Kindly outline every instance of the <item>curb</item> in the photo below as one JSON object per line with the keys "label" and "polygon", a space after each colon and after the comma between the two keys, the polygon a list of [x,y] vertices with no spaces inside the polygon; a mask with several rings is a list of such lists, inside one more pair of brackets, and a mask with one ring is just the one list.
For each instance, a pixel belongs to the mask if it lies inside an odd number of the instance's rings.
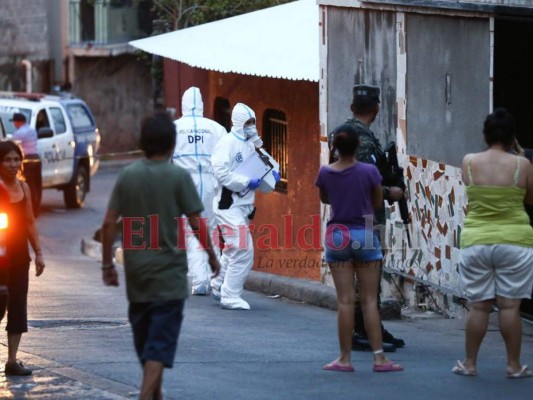
{"label": "curb", "polygon": [[[337,310],[336,293],[335,288],[326,286],[320,282],[303,279],[292,278],[263,272],[251,271],[245,285],[245,289],[269,295],[278,295],[296,301],[333,310]],[[90,238],[82,238],[80,245],[81,253],[94,259],[101,260],[102,254],[102,244]],[[117,262],[122,264],[123,259],[121,247],[114,248],[114,257]]]}
{"label": "curb", "polygon": [[336,290],[332,287],[326,286],[320,282],[303,279],[293,278],[262,272],[251,271],[245,284],[245,289],[270,295],[278,295],[296,301],[333,310],[337,310]]}
{"label": "curb", "polygon": [[[38,393],[35,398],[49,399],[68,398],[79,398],[78,390],[83,390],[83,386],[87,388],[83,395],[91,394],[90,399],[102,398],[102,394],[112,394],[113,398],[128,399],[132,398],[131,393],[135,393],[138,389],[137,387],[101,376],[96,373],[92,373],[84,371],[70,365],[63,364],[49,358],[44,357],[28,352],[19,350],[19,353],[24,354],[24,358],[29,365],[36,367],[32,376],[47,379],[45,384],[40,383]],[[31,393],[31,382],[28,389],[23,388],[24,392]],[[34,397],[17,396],[17,391],[14,398],[32,398]],[[58,388],[57,384],[57,379],[63,380]],[[63,386],[63,391],[67,384],[67,392],[63,392],[61,386]],[[61,397],[66,395],[71,395],[68,397]],[[77,394],[77,397],[69,397]]]}

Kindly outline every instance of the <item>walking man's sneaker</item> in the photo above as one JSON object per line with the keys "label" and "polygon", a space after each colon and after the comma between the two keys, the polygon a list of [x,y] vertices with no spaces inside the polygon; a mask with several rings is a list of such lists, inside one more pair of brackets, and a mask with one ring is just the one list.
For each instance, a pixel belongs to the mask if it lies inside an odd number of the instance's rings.
{"label": "walking man's sneaker", "polygon": [[18,361],[14,363],[6,363],[5,366],[5,375],[18,376],[28,376],[32,374],[31,370],[23,366],[22,362]]}
{"label": "walking man's sneaker", "polygon": [[395,338],[392,334],[385,329],[382,332],[383,342],[392,344],[396,347],[398,348],[402,348],[406,345],[405,344],[404,340],[399,338]]}
{"label": "walking man's sneaker", "polygon": [[[354,333],[352,337],[352,350],[357,351],[371,351],[372,349],[370,345],[369,341],[367,337],[356,333]],[[393,344],[383,341],[383,352],[395,352],[397,347]]]}

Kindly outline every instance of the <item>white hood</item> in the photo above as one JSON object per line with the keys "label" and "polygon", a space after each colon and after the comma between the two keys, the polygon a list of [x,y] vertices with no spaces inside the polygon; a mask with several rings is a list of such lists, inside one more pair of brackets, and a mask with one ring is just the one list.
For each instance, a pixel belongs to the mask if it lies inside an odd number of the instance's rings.
{"label": "white hood", "polygon": [[182,97],[182,116],[188,116],[203,117],[203,103],[201,93],[198,87],[191,87],[185,91]]}
{"label": "white hood", "polygon": [[232,117],[231,115],[232,125],[231,132],[237,136],[240,140],[246,140],[243,130],[243,125],[244,127],[245,122],[252,118],[256,119],[255,118],[255,112],[249,107],[242,103],[237,103],[234,107],[232,111]]}

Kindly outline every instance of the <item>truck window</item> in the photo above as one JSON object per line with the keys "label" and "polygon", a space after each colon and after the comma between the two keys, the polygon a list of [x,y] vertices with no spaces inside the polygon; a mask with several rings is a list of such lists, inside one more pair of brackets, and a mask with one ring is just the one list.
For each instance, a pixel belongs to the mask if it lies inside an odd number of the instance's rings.
{"label": "truck window", "polygon": [[40,128],[44,127],[48,127],[51,128],[48,116],[45,109],[43,109],[38,112],[36,119],[36,128],[37,132]]}
{"label": "truck window", "polygon": [[57,134],[65,133],[67,129],[66,130],[66,125],[64,117],[62,112],[60,108],[54,107],[50,107],[50,111],[54,125],[56,135]]}
{"label": "truck window", "polygon": [[19,112],[24,114],[26,116],[28,124],[32,123],[31,122],[31,109],[23,109],[16,107],[6,106],[0,105],[0,117],[4,123],[4,127],[7,133],[8,134],[12,134],[16,129],[13,124],[13,123],[9,121],[12,117],[15,112]]}
{"label": "truck window", "polygon": [[6,133],[3,122],[1,116],[0,119],[0,140],[2,140],[6,138]]}
{"label": "truck window", "polygon": [[90,128],[94,126],[93,122],[87,110],[83,105],[79,104],[74,104],[67,107],[67,112],[71,120],[74,130],[79,129]]}

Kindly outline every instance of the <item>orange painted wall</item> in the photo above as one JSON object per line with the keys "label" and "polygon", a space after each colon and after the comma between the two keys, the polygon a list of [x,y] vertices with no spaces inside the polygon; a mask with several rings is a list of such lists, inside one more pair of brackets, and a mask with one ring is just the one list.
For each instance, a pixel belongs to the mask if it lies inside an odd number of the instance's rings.
{"label": "orange painted wall", "polygon": [[209,71],[203,69],[195,68],[189,66],[169,59],[164,59],[164,95],[166,107],[174,107],[176,110],[176,118],[181,117],[181,99],[184,91],[190,87],[195,86],[199,88],[202,94],[204,101],[204,115],[209,118],[212,114],[212,102],[205,101],[209,98]]}
{"label": "orange painted wall", "polygon": [[[289,167],[288,172],[288,191],[283,193],[277,192],[266,194],[257,193],[256,201],[257,213],[252,223],[256,226],[254,233],[255,255],[254,270],[293,277],[320,280],[321,249],[307,249],[320,244],[320,205],[318,191],[314,185],[315,179],[320,166],[319,117],[319,100],[318,83],[314,82],[266,78],[237,74],[227,74],[186,67],[176,62],[168,61],[165,65],[165,98],[168,106],[176,107],[184,90],[193,85],[199,87],[202,91],[206,117],[211,117],[215,98],[220,97],[228,99],[232,107],[238,102],[245,103],[255,111],[258,129],[262,130],[264,113],[268,109],[275,109],[284,112],[287,118],[288,126]],[[271,236],[268,225],[273,229],[277,229],[280,249],[272,249],[266,236]],[[290,235],[286,234],[289,219],[293,221]],[[315,229],[310,228],[314,217]],[[262,243],[268,248],[260,249]],[[180,87],[179,93],[175,88]]]}

